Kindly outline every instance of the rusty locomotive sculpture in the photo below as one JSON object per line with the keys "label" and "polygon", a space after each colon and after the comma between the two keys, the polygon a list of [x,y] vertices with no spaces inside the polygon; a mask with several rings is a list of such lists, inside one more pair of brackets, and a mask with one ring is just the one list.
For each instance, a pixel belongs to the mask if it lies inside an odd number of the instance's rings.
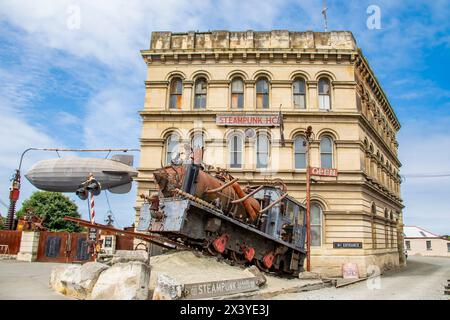
{"label": "rusty locomotive sculpture", "polygon": [[305,245],[306,226],[305,221],[306,210],[303,205],[288,195],[284,184],[280,181],[276,184],[264,185],[242,188],[235,178],[224,169],[206,169],[200,164],[193,163],[170,165],[154,171],[154,177],[160,191],[149,196],[142,195],[145,201],[140,210],[140,220],[137,228],[137,232],[149,232],[153,235],[157,235],[173,243],[179,243],[191,248],[201,249],[213,255],[223,255],[241,264],[256,264],[261,270],[293,274],[303,271],[303,262],[306,256]]}

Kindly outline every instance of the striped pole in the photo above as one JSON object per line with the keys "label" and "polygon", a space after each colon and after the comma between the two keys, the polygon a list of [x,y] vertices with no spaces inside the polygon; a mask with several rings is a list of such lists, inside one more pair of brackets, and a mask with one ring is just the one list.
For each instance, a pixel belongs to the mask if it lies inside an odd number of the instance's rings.
{"label": "striped pole", "polygon": [[90,192],[90,209],[91,223],[94,224],[95,218],[94,220],[95,216],[94,199],[94,195],[93,192]]}

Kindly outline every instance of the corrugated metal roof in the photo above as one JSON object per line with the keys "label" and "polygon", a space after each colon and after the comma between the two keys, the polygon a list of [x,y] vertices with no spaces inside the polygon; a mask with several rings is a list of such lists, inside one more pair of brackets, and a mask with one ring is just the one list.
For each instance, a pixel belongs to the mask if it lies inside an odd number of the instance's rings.
{"label": "corrugated metal roof", "polygon": [[440,236],[430,232],[420,227],[414,226],[404,226],[404,230],[405,238],[433,238],[440,237]]}

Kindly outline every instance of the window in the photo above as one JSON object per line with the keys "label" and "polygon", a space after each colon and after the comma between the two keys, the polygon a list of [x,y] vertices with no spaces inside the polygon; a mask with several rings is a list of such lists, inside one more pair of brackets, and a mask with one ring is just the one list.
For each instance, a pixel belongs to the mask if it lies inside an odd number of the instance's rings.
{"label": "window", "polygon": [[295,169],[305,169],[306,167],[306,148],[305,144],[306,142],[304,137],[298,136],[300,137],[296,137],[294,141],[294,145]]}
{"label": "window", "polygon": [[431,242],[432,241],[428,240],[426,242],[426,249],[428,250],[432,250]]}
{"label": "window", "polygon": [[257,153],[257,168],[267,168],[269,159],[269,140],[267,135],[263,133],[259,134],[258,133],[256,144],[257,142],[257,149],[256,147]]}
{"label": "window", "polygon": [[203,148],[204,146],[204,137],[203,132],[195,132],[192,138],[191,145],[192,149],[199,148]]}
{"label": "window", "polygon": [[320,144],[321,163],[321,167],[324,168],[332,168],[333,166],[333,145],[332,140],[331,138],[326,136],[321,139]]}
{"label": "window", "polygon": [[257,108],[265,108],[263,109],[269,108],[269,86],[268,82],[266,78],[260,78],[256,83],[256,104]]}
{"label": "window", "polygon": [[306,107],[306,97],[305,92],[306,94],[305,85],[305,81],[302,79],[295,79],[293,85],[293,90],[294,108],[299,109],[305,109]]}
{"label": "window", "polygon": [[328,79],[326,78],[322,78],[320,79],[319,80],[318,86],[319,96],[319,109],[327,110],[331,110],[330,91],[330,83]]}
{"label": "window", "polygon": [[170,91],[169,108],[172,109],[181,109],[182,99],[182,82],[181,78],[176,77],[178,78],[173,78],[170,85]]}
{"label": "window", "polygon": [[242,166],[243,141],[241,136],[236,134],[232,136],[231,136],[229,141],[230,157],[230,167],[233,168],[241,168]]}
{"label": "window", "polygon": [[178,150],[180,139],[179,135],[175,133],[173,133],[167,138],[166,143],[166,155],[165,162],[167,165],[172,163],[173,160],[175,160],[178,154]]}
{"label": "window", "polygon": [[371,224],[372,242],[372,248],[375,249],[377,248],[377,238],[376,223],[375,219],[377,214],[376,213],[376,206],[373,202],[371,209]]}
{"label": "window", "polygon": [[195,95],[194,108],[199,109],[207,108],[206,107],[207,85],[207,83],[205,79],[204,78],[200,78],[196,80],[195,85]]}
{"label": "window", "polygon": [[322,210],[321,208],[318,204],[314,203],[311,206],[310,226],[311,232],[311,246],[321,246],[322,238]]}
{"label": "window", "polygon": [[405,241],[406,250],[411,250],[410,241]]}
{"label": "window", "polygon": [[447,242],[447,249],[449,253],[450,251],[450,242]]}
{"label": "window", "polygon": [[242,79],[238,77],[233,79],[231,85],[231,107],[234,109],[242,109],[244,106],[244,83]]}

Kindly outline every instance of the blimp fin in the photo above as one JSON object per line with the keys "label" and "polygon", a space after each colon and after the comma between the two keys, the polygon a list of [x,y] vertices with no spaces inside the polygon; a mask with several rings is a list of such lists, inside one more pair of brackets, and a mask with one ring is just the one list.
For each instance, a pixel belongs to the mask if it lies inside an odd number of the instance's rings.
{"label": "blimp fin", "polygon": [[133,155],[128,155],[116,154],[118,155],[114,155],[109,159],[120,162],[129,166],[133,166]]}
{"label": "blimp fin", "polygon": [[131,182],[126,184],[125,184],[110,188],[108,190],[113,193],[118,194],[123,194],[128,193],[131,189],[132,185]]}

